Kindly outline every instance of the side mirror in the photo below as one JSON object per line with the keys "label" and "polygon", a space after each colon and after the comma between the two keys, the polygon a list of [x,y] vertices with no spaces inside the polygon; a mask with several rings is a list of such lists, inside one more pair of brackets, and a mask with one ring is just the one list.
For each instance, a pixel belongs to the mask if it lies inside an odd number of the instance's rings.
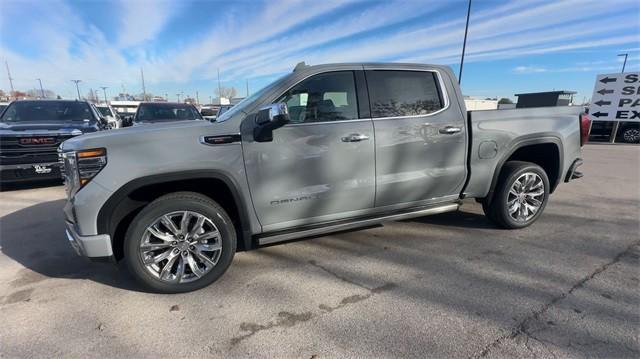
{"label": "side mirror", "polygon": [[263,108],[259,110],[255,117],[254,138],[255,142],[269,142],[273,140],[273,130],[274,130],[283,126],[289,122],[289,115],[286,103],[275,103]]}

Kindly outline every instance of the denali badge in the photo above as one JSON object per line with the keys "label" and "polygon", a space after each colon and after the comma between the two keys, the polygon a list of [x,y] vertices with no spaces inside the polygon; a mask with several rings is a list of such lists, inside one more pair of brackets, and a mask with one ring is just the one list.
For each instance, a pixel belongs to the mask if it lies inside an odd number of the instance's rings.
{"label": "denali badge", "polygon": [[41,174],[46,174],[51,173],[52,169],[51,167],[42,165],[33,165],[33,167],[36,173]]}
{"label": "denali badge", "polygon": [[50,137],[35,137],[31,138],[20,138],[18,142],[22,145],[40,145],[55,144],[56,142],[54,138]]}

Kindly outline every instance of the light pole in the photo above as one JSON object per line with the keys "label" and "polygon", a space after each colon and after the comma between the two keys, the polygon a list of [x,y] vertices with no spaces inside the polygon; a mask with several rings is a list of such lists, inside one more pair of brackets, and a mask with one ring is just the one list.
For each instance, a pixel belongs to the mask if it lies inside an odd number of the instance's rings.
{"label": "light pole", "polygon": [[468,6],[467,13],[465,30],[461,60],[459,72],[459,84],[461,83],[461,79],[463,68],[464,59],[466,47],[467,38],[470,15],[471,5],[471,0],[468,0]]}
{"label": "light pole", "polygon": [[625,54],[620,54],[617,56],[624,56],[624,60],[622,69],[621,73],[625,73],[624,72],[626,65],[628,54],[629,53],[623,53]]}
{"label": "light pole", "polygon": [[109,87],[102,86],[99,88],[103,89],[105,104],[108,104],[106,92],[106,89]]}
{"label": "light pole", "polygon": [[177,99],[178,104],[180,102],[180,98],[181,94],[179,92],[177,95],[176,93]]}
{"label": "light pole", "polygon": [[81,98],[79,90],[79,83],[82,81],[80,80],[71,80],[73,83],[74,81],[77,91],[78,100],[81,100]]}
{"label": "light pole", "polygon": [[40,86],[41,94],[41,98],[43,99],[45,98],[42,82],[40,78],[36,79],[38,80]]}

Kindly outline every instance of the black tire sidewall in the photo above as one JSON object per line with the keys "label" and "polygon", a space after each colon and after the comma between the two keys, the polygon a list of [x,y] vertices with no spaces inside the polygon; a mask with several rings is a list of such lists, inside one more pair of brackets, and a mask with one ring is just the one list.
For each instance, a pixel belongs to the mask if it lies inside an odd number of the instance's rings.
{"label": "black tire sidewall", "polygon": [[[124,248],[125,260],[131,273],[146,287],[152,291],[163,293],[178,293],[192,291],[206,286],[214,282],[224,274],[230,265],[234,256],[236,248],[236,233],[232,222],[226,212],[216,203],[206,197],[197,194],[183,193],[164,196],[154,201],[148,205],[135,217],[126,233]],[[173,284],[164,282],[156,278],[147,271],[143,264],[138,251],[139,244],[148,225],[161,216],[170,212],[183,210],[193,211],[204,215],[211,219],[221,234],[222,244],[222,252],[216,266],[208,273],[198,280],[188,283]]]}
{"label": "black tire sidewall", "polygon": [[[519,162],[509,163],[506,173],[501,182],[496,196],[492,202],[492,206],[496,212],[495,214],[503,226],[510,229],[523,228],[528,226],[535,222],[543,213],[549,198],[550,183],[546,172],[539,166],[533,163]],[[510,189],[516,179],[526,172],[533,172],[540,176],[544,185],[544,195],[541,207],[531,219],[525,222],[518,222],[511,217],[508,212],[507,200]]]}

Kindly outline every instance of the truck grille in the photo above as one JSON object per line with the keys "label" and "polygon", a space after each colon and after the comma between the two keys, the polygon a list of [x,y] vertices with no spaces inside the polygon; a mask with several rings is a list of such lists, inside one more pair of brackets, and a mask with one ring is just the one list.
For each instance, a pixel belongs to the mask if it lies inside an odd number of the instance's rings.
{"label": "truck grille", "polygon": [[56,162],[59,160],[57,150],[58,146],[64,141],[72,137],[72,135],[52,134],[54,135],[31,135],[9,136],[4,135],[0,137],[0,165],[47,163]]}

